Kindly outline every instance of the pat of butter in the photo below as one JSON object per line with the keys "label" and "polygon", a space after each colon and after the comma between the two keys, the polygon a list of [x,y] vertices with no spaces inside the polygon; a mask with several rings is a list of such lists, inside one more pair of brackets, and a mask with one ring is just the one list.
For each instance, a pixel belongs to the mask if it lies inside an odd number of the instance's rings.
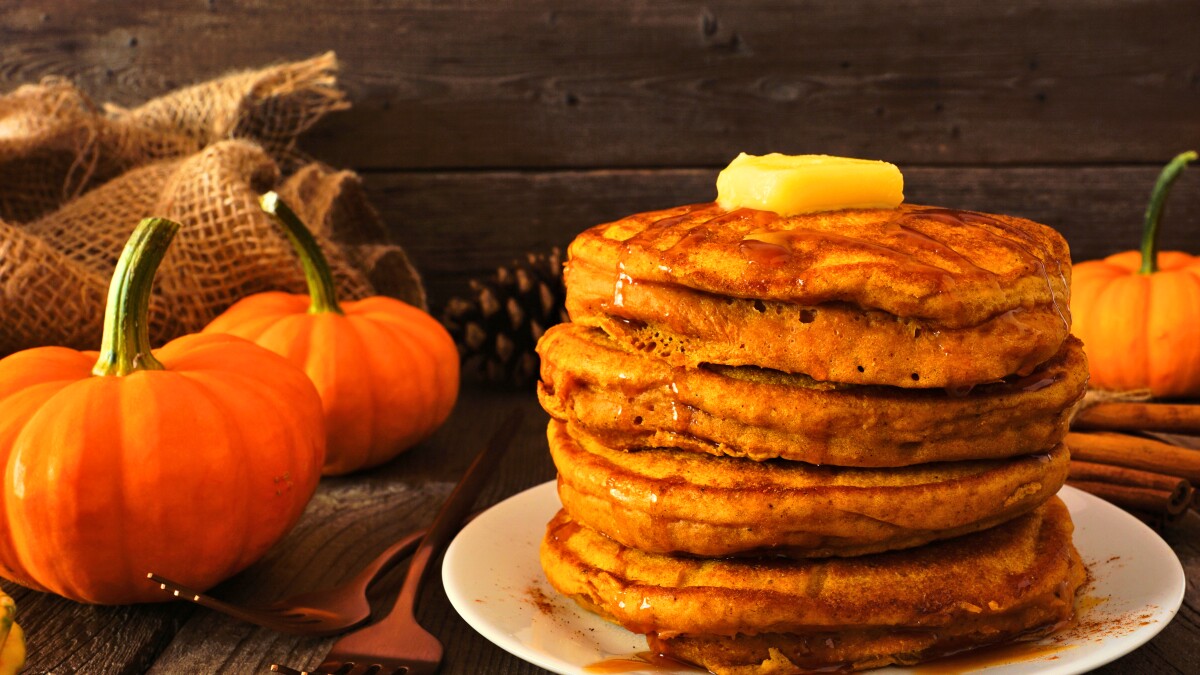
{"label": "pat of butter", "polygon": [[896,166],[887,162],[820,155],[802,155],[792,156],[775,153],[762,156],[754,156],[741,153],[717,177],[718,204],[724,209],[749,208],[774,212],[783,216],[822,211],[857,208],[895,209],[903,200],[903,176]]}

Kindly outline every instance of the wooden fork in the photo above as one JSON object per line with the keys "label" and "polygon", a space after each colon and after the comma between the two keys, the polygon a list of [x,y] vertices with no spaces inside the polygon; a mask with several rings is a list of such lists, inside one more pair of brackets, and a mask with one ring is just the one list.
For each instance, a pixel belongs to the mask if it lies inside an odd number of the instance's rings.
{"label": "wooden fork", "polygon": [[444,649],[438,639],[418,624],[413,611],[420,587],[430,568],[430,563],[444,550],[458,529],[456,524],[462,521],[514,436],[521,422],[522,412],[518,408],[506,420],[475,459],[442,507],[414,555],[402,588],[390,613],[378,622],[342,637],[334,644],[323,663],[314,671],[300,671],[274,663],[270,671],[292,675],[308,675],[314,673],[347,675],[433,675],[440,665]]}

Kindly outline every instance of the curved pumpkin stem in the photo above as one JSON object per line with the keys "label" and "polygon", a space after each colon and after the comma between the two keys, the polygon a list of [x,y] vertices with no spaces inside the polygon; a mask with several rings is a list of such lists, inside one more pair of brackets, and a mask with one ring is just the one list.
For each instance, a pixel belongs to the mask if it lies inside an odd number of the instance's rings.
{"label": "curved pumpkin stem", "polygon": [[309,230],[299,218],[282,200],[276,192],[270,191],[260,197],[261,208],[280,224],[301,261],[309,291],[311,302],[308,314],[330,313],[343,314],[337,300],[335,283],[327,261],[314,237]]}
{"label": "curved pumpkin stem", "polygon": [[1189,151],[1178,155],[1170,161],[1161,173],[1153,189],[1150,202],[1145,213],[1143,235],[1141,245],[1142,264],[1139,270],[1139,274],[1152,274],[1158,271],[1158,227],[1164,205],[1171,188],[1188,163],[1197,159],[1197,152]]}
{"label": "curved pumpkin stem", "polygon": [[116,266],[109,289],[99,358],[92,372],[98,376],[124,376],[140,370],[161,370],[165,367],[152,355],[148,329],[151,292],[155,274],[180,226],[177,222],[160,218],[147,218],[140,222],[129,239]]}

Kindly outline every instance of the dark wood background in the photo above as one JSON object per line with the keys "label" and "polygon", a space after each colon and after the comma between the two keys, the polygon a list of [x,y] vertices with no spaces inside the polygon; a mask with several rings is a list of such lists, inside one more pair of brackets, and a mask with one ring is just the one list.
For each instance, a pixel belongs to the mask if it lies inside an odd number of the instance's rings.
{"label": "dark wood background", "polygon": [[[68,75],[96,98],[127,105],[229,71],[336,50],[354,109],[328,117],[302,144],[313,156],[363,173],[373,201],[425,276],[434,307],[466,289],[466,282],[525,252],[565,244],[584,227],[636,211],[711,199],[716,171],[739,151],[842,154],[891,160],[904,169],[908,201],[1023,215],[1060,228],[1080,261],[1136,246],[1146,198],[1161,164],[1179,151],[1200,147],[1200,4],[1192,0],[1016,0],[984,3],[907,0],[549,2],[538,0],[226,2],[222,0],[25,0],[0,6],[0,92],[51,75]],[[513,401],[533,409],[530,396],[468,392],[451,427],[394,464],[368,476],[327,482],[302,525],[265,563],[231,583],[235,596],[268,599],[285,588],[272,583],[268,564],[291,560],[311,586],[341,567],[340,553],[362,556],[429,516],[493,423]],[[316,659],[327,642],[286,638],[180,608],[86,608],[16,590],[31,636],[33,672],[257,672],[274,658]],[[1195,586],[1182,615],[1148,647],[1110,667],[1112,672],[1200,672]],[[535,672],[475,637],[437,595],[422,615],[461,650],[447,662],[446,673]],[[1200,251],[1200,170],[1199,166],[1179,182],[1164,227],[1164,247]],[[519,463],[502,473],[491,502],[554,475],[531,421]],[[1200,520],[1192,517],[1172,542],[1195,563]],[[311,555],[330,546],[339,554]]]}
{"label": "dark wood background", "polygon": [[[712,199],[714,173],[740,151],[839,154],[886,159],[902,166],[909,201],[1023,215],[1055,226],[1067,235],[1078,261],[1135,246],[1147,195],[1160,165],[1180,151],[1200,146],[1200,8],[1194,0],[1015,0],[1007,2],[937,2],[916,0],[663,2],[620,0],[581,2],[296,0],[292,2],[26,0],[0,11],[0,90],[51,75],[68,75],[95,97],[127,105],[227,71],[336,50],[354,109],[328,117],[302,145],[319,159],[364,173],[374,201],[426,277],[435,307],[464,289],[465,281],[522,253],[560,245],[591,224],[641,210]],[[1186,176],[1169,210],[1163,245],[1187,248],[1200,223],[1200,176]]]}

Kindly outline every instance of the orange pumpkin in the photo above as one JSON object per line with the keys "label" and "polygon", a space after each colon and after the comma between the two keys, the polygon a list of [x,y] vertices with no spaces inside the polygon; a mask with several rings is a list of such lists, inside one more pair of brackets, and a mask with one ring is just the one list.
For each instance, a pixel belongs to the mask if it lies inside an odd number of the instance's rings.
{"label": "orange pumpkin", "polygon": [[317,243],[298,217],[272,192],[263,196],[262,206],[282,226],[300,257],[309,287],[309,296],[270,291],[242,299],[208,325],[203,333],[227,333],[246,338],[281,355],[305,370],[319,390],[324,407],[328,438],[325,474],[342,474],[384,463],[431,434],[449,415],[457,397],[459,382],[459,357],[452,339],[442,325],[424,312],[399,300],[380,296],[339,304],[330,270]]}
{"label": "orange pumpkin", "polygon": [[251,564],[296,523],[316,487],[325,452],[319,395],[303,372],[269,351],[233,336],[187,335],[151,352],[147,324],[152,278],[179,225],[166,220],[147,219],[138,226],[118,263],[109,294],[100,354],[50,346],[22,351],[0,360],[0,460],[5,468],[0,517],[0,574],[16,583],[88,603],[116,604],[168,600],[145,576],[157,571],[197,588],[208,588]]}
{"label": "orange pumpkin", "polygon": [[1177,251],[1158,252],[1157,233],[1165,198],[1184,167],[1198,155],[1190,151],[1174,158],[1163,171],[1156,183],[1146,215],[1140,251],[1124,251],[1101,260],[1079,263],[1073,269],[1071,305],[1075,334],[1083,340],[1089,359],[1092,387],[1113,390],[1149,389],[1155,397],[1200,397],[1200,257]]}

